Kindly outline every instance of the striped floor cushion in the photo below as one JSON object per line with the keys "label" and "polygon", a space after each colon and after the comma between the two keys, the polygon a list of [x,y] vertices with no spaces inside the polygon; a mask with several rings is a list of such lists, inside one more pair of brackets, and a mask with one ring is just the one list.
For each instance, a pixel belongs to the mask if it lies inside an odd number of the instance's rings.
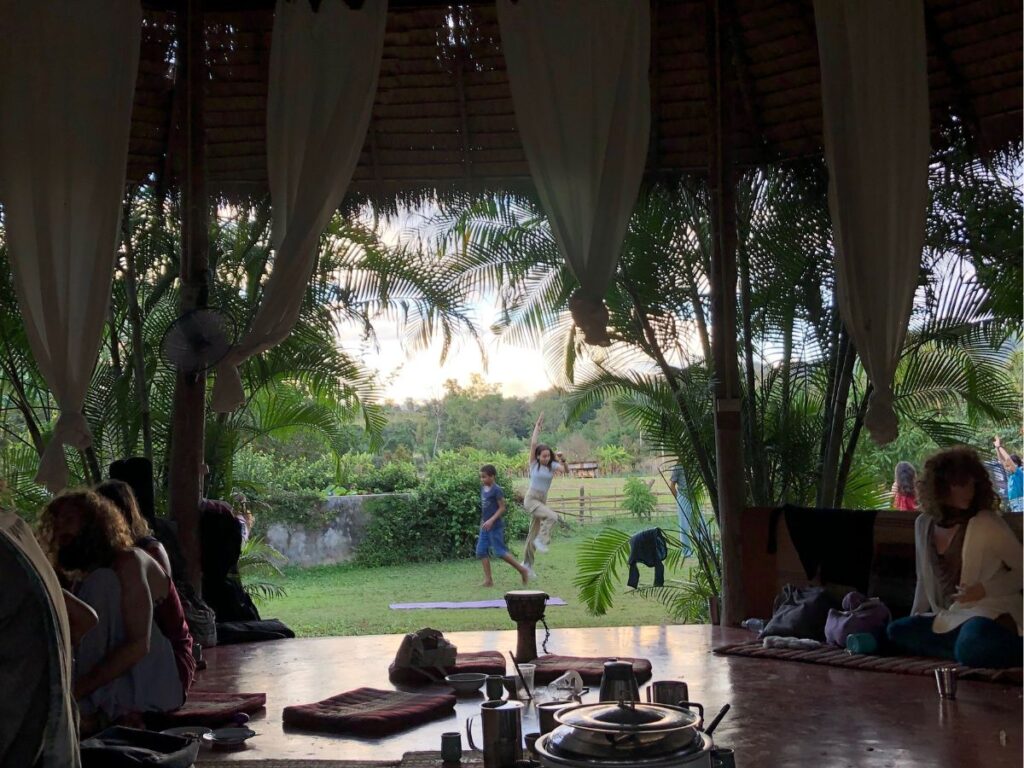
{"label": "striped floor cushion", "polygon": [[335,733],[347,733],[363,736],[382,736],[402,731],[423,723],[448,716],[454,712],[456,697],[451,693],[413,693],[365,688],[360,688],[311,704],[285,707],[282,720],[286,726]]}
{"label": "striped floor cushion", "polygon": [[[536,666],[535,681],[537,685],[547,685],[568,671],[578,672],[586,685],[600,685],[604,669],[604,665],[608,658],[602,657],[582,657],[551,655],[546,655],[538,658],[533,662]],[[639,685],[652,678],[652,666],[650,660],[619,657],[617,661],[632,662],[634,674]]]}
{"label": "striped floor cushion", "polygon": [[189,725],[199,725],[209,727],[217,727],[231,722],[233,718],[242,713],[250,715],[265,707],[266,701],[266,693],[237,693],[205,692],[192,690],[188,693],[186,704],[176,711],[147,717],[147,721],[152,718],[165,728]]}

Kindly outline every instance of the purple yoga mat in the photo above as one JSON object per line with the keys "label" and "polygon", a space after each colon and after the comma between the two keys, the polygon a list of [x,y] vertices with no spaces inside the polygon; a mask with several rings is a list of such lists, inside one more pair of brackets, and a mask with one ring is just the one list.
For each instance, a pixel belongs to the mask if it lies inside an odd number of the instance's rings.
{"label": "purple yoga mat", "polygon": [[[433,602],[411,603],[394,603],[389,606],[391,610],[436,609],[468,609],[501,608],[507,607],[504,599],[491,600],[458,602]],[[546,601],[546,606],[567,606],[566,602],[560,598],[554,596]]]}

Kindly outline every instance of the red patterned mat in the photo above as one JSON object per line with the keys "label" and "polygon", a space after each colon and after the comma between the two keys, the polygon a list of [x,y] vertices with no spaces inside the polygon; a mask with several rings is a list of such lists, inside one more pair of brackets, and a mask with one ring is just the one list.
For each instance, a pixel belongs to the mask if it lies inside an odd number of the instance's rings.
{"label": "red patterned mat", "polygon": [[311,704],[286,707],[283,711],[283,721],[286,726],[336,733],[348,733],[365,736],[380,736],[395,733],[429,721],[449,716],[454,710],[456,698],[452,693],[423,694],[365,688],[360,688]]}
{"label": "red patterned mat", "polygon": [[872,671],[927,676],[932,675],[935,669],[942,666],[957,667],[959,679],[981,681],[1012,685],[1021,685],[1024,678],[1021,668],[995,669],[971,668],[940,659],[911,656],[880,656],[849,653],[843,649],[828,646],[807,650],[775,648],[765,648],[759,640],[744,643],[722,646],[714,649],[715,655],[724,655],[790,661]]}
{"label": "red patterned mat", "polygon": [[389,666],[389,680],[393,685],[416,686],[422,686],[443,683],[443,675],[457,673],[481,673],[491,675],[506,675],[505,657],[498,651],[485,651],[473,653],[457,653],[455,666],[444,670],[430,670],[428,674],[422,674],[414,669]]}
{"label": "red patterned mat", "polygon": [[228,723],[239,713],[252,714],[263,708],[266,702],[266,693],[228,693],[191,691],[184,706],[177,711],[151,716],[164,728],[188,725],[197,725],[213,727]]}
{"label": "red patterned mat", "polygon": [[[547,685],[568,671],[578,672],[586,685],[600,685],[604,669],[604,665],[608,658],[604,657],[582,657],[551,655],[546,655],[538,658],[533,662],[536,666],[535,681],[537,685]],[[652,677],[652,666],[649,660],[618,657],[619,661],[632,662],[634,674],[639,685],[645,682]]]}

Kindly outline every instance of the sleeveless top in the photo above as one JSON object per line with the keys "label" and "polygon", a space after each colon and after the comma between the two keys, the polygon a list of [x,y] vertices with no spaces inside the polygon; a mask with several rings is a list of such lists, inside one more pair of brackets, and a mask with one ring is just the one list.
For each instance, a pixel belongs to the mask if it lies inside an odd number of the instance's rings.
{"label": "sleeveless top", "polygon": [[530,469],[530,479],[529,492],[534,492],[546,495],[550,489],[554,476],[554,471],[561,468],[561,464],[553,460],[549,466],[543,466],[536,462],[531,462]]}
{"label": "sleeveless top", "polygon": [[[168,593],[163,600],[154,603],[154,619],[157,626],[169,642],[173,650],[175,662],[183,693],[187,694],[195,677],[196,663],[193,653],[193,641],[178,592],[172,579],[168,578]],[[136,546],[146,551],[157,541],[154,537],[146,536],[136,541]]]}

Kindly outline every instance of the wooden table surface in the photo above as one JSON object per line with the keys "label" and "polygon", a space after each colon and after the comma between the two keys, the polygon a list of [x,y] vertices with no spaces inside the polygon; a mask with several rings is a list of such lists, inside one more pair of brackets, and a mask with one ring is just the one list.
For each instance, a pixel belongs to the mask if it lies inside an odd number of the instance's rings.
{"label": "wooden table surface", "polygon": [[[738,766],[888,767],[983,766],[993,768],[1022,765],[1022,693],[1019,687],[960,681],[957,701],[940,702],[932,678],[851,670],[798,663],[711,655],[712,647],[751,638],[748,632],[701,626],[650,626],[584,629],[553,629],[548,649],[553,653],[587,656],[641,656],[652,660],[655,679],[681,678],[688,682],[691,698],[705,704],[709,719],[726,702],[733,707],[715,734],[717,744],[735,748]],[[381,740],[282,730],[282,707],[316,701],[363,685],[388,689],[387,668],[401,640],[401,635],[299,639],[208,649],[209,668],[198,677],[198,690],[267,692],[267,710],[254,718],[252,726],[259,734],[244,752],[215,755],[218,760],[240,761],[273,758],[353,760],[398,760],[405,752],[439,749],[441,732],[457,730],[464,732],[465,718],[478,712],[482,697],[459,699],[456,715]],[[515,647],[515,631],[451,633],[448,637],[462,651],[497,650],[505,652]],[[525,713],[524,733],[537,730],[536,713],[531,706]]]}

